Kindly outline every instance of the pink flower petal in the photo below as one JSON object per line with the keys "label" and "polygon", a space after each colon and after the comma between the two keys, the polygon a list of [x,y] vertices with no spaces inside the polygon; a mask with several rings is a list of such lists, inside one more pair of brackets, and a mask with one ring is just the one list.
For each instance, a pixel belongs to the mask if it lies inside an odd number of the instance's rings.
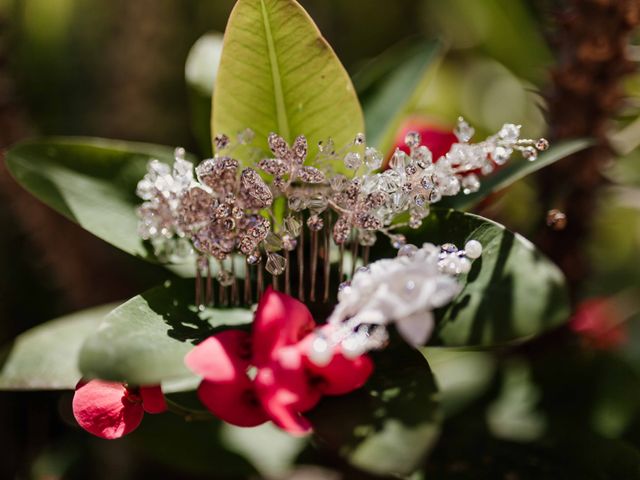
{"label": "pink flower petal", "polygon": [[313,341],[313,335],[310,335],[299,344],[299,348],[302,353],[305,367],[311,375],[317,377],[321,380],[320,385],[323,394],[330,395],[343,395],[359,388],[363,386],[373,371],[373,363],[369,357],[365,355],[360,356],[353,359],[349,359],[342,354],[340,347],[336,347],[333,357],[328,365],[320,367],[311,361],[306,352],[308,352],[310,347],[310,342]]}
{"label": "pink flower petal", "polygon": [[198,395],[201,401],[209,411],[221,419],[233,425],[244,427],[253,427],[268,421],[268,416],[257,397],[251,381],[245,376],[243,381],[239,376],[236,381],[228,383],[222,382],[213,382],[205,379],[201,383],[198,390]]}
{"label": "pink flower petal", "polygon": [[74,415],[80,426],[92,434],[105,439],[117,439],[129,433],[138,427],[143,417],[144,413],[141,400],[130,395],[127,390],[122,384],[97,380],[92,380],[88,382],[80,382],[76,388],[72,406]]}
{"label": "pink flower petal", "polygon": [[164,413],[167,409],[167,405],[160,386],[149,386],[147,387],[140,387],[139,391],[142,401],[143,408],[146,413],[155,414]]}
{"label": "pink flower petal", "polygon": [[234,381],[238,375],[245,376],[246,370],[249,366],[250,352],[250,334],[239,330],[229,330],[210,337],[198,345],[185,356],[185,363],[189,369],[208,380],[223,382]]}
{"label": "pink flower petal", "polygon": [[258,367],[268,364],[278,350],[283,347],[295,344],[307,335],[316,326],[311,314],[305,305],[299,301],[287,295],[274,291],[270,286],[263,295],[259,303],[253,328],[254,343],[253,348],[253,363]]}
{"label": "pink flower petal", "polygon": [[272,421],[281,428],[294,435],[303,435],[309,433],[312,425],[300,414],[316,406],[321,397],[321,393],[306,372],[299,349],[295,346],[281,348],[277,353],[277,358],[268,365],[260,368],[255,380],[256,391],[264,407]]}

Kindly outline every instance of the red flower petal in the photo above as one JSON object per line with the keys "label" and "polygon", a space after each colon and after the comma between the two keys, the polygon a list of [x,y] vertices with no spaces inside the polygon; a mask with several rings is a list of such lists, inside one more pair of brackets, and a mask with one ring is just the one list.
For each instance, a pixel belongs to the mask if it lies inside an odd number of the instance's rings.
{"label": "red flower petal", "polygon": [[628,336],[627,327],[624,322],[624,316],[618,309],[613,301],[607,298],[598,297],[586,300],[579,304],[575,313],[570,322],[570,328],[589,342],[592,347],[607,350],[615,348],[621,345],[626,341]]}
{"label": "red flower petal", "polygon": [[115,439],[124,436],[137,428],[143,418],[144,412],[141,402],[130,397],[126,389],[122,384],[97,380],[86,382],[80,382],[76,388],[72,406],[74,415],[80,426],[89,432],[99,437],[107,439]]}
{"label": "red flower petal", "polygon": [[295,344],[307,335],[316,326],[311,314],[305,305],[299,301],[287,295],[274,291],[270,286],[263,295],[259,303],[253,328],[254,343],[253,348],[253,363],[258,367],[268,364],[278,350],[283,347]]}
{"label": "red flower petal", "polygon": [[282,348],[278,351],[276,359],[267,366],[260,368],[255,380],[256,391],[264,407],[272,421],[281,428],[294,435],[303,435],[309,433],[312,425],[299,413],[309,410],[317,404],[321,397],[320,389],[312,381],[305,370],[300,351],[296,346]]}
{"label": "red flower petal", "polygon": [[321,378],[322,393],[328,395],[342,395],[362,387],[373,371],[373,363],[369,357],[364,355],[351,359],[344,356],[338,346],[329,364],[321,367],[312,362],[306,353],[310,347],[310,343],[313,339],[313,335],[309,335],[300,345],[300,349],[303,353],[304,363],[306,368],[311,375]]}
{"label": "red flower petal", "polygon": [[201,401],[214,415],[231,424],[243,427],[251,427],[259,425],[269,420],[268,416],[257,397],[253,385],[248,377],[244,376],[244,380],[239,377],[233,382],[213,382],[205,379],[201,383],[198,390],[198,395]]}
{"label": "red flower petal", "polygon": [[250,334],[239,330],[229,330],[208,338],[197,346],[185,356],[185,363],[189,369],[208,380],[220,382],[232,382],[239,376],[244,376],[249,365],[250,351]]}
{"label": "red flower petal", "polygon": [[167,405],[160,386],[150,386],[146,387],[140,387],[140,394],[144,411],[151,414],[157,414],[165,412],[167,409]]}

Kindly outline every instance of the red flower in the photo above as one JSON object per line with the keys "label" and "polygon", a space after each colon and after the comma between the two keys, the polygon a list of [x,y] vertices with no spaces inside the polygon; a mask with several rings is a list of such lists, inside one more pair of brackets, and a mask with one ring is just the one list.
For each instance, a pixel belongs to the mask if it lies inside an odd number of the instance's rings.
{"label": "red flower", "polygon": [[580,335],[595,348],[607,350],[612,349],[624,343],[627,338],[627,332],[622,315],[611,300],[606,298],[593,298],[583,302],[578,306],[576,311],[570,322],[570,326],[572,330]]}
{"label": "red flower", "polygon": [[153,414],[164,412],[167,408],[160,386],[142,387],[138,389],[129,388],[120,383],[97,380],[81,381],[77,385],[73,400],[73,413],[80,426],[92,434],[105,439],[117,439],[135,430],[139,425],[145,412]]}
{"label": "red flower", "polygon": [[[290,433],[300,435],[308,433],[312,427],[302,414],[315,406],[323,395],[344,394],[361,387],[372,372],[372,362],[367,356],[349,360],[336,350],[333,360],[326,367],[318,367],[311,362],[307,354],[315,324],[309,311],[305,305],[291,297],[268,288],[260,300],[251,334],[240,331],[231,330],[212,336],[200,344],[186,356],[185,362],[190,369],[203,377],[198,392],[199,398],[212,413],[229,423],[240,426],[255,426],[269,420]],[[256,376],[251,378],[252,368]]]}

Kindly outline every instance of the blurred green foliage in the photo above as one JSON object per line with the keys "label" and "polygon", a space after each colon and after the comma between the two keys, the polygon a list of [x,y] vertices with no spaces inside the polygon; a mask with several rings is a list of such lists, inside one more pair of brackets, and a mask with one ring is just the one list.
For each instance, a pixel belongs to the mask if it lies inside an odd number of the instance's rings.
{"label": "blurred green foliage", "polygon": [[[640,166],[637,147],[639,135],[630,129],[618,151],[622,157],[607,173],[613,185],[598,196],[597,220],[593,236],[586,239],[593,271],[581,296],[624,296],[628,341],[611,352],[593,351],[564,330],[531,343],[493,353],[428,352],[447,416],[441,440],[425,471],[425,478],[639,478],[640,416],[640,329],[638,325],[640,268]],[[180,145],[206,156],[206,133],[192,131],[191,119],[206,110],[201,98],[190,101],[183,66],[191,45],[205,32],[223,30],[234,0],[0,0],[0,16],[4,29],[1,48],[8,61],[0,67],[13,78],[15,100],[24,107],[31,130],[42,134],[89,135]],[[375,57],[405,39],[418,35],[443,42],[443,58],[428,71],[429,78],[410,106],[410,112],[439,124],[452,124],[460,114],[476,125],[479,136],[492,131],[507,120],[522,123],[530,137],[545,134],[544,105],[540,92],[547,84],[552,54],[543,37],[550,20],[536,10],[539,2],[520,0],[302,0],[352,74],[356,74]],[[154,475],[160,478],[235,478],[240,478],[253,469],[239,456],[223,457],[224,469],[206,464],[213,450],[239,450],[237,437],[223,429],[224,447],[212,440],[218,433],[198,427],[200,446],[179,445],[179,459],[156,439],[162,420],[153,419],[133,438],[115,444],[90,439],[78,433],[69,412],[69,395],[0,394],[0,442],[14,446],[0,457],[0,478],[137,478]],[[43,261],[17,212],[5,201],[0,206],[0,330],[3,340],[72,308],[70,286],[57,282],[55,268]],[[529,178],[483,207],[483,212],[528,236],[535,234],[535,219],[544,214],[535,203],[535,183]],[[628,102],[613,131],[632,127],[640,116],[640,75],[627,81]],[[258,459],[262,445],[257,440],[252,455],[239,451],[264,473],[281,473],[287,464]],[[114,251],[108,250],[111,266],[125,278],[131,270]],[[328,453],[322,462],[340,470],[345,467]],[[284,445],[284,459],[293,457],[300,445]],[[183,437],[183,424],[175,425],[175,440]],[[148,278],[131,279],[140,291]],[[188,454],[191,472],[180,471]],[[95,271],[96,288],[109,285],[100,284],[101,271]],[[211,434],[211,452],[203,446]]]}

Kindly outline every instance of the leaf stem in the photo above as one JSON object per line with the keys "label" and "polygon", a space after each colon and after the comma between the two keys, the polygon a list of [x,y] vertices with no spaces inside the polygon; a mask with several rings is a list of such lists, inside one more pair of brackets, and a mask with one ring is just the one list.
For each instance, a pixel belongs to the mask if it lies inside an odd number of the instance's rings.
{"label": "leaf stem", "polygon": [[199,410],[193,410],[183,406],[165,397],[165,400],[169,411],[179,416],[182,416],[185,420],[189,422],[194,421],[210,421],[216,419],[216,417],[207,411]]}

